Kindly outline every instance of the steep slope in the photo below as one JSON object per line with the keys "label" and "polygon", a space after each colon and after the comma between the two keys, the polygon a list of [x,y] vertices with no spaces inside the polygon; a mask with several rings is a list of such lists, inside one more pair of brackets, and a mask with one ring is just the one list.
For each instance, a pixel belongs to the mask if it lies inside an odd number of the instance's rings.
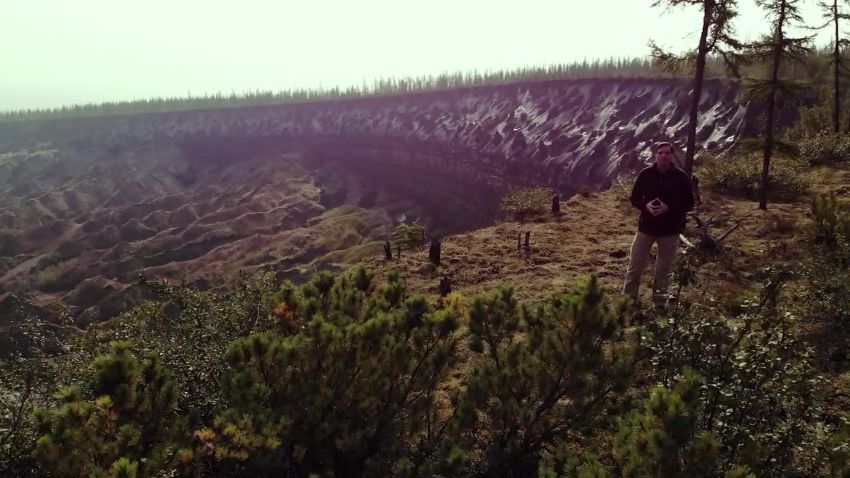
{"label": "steep slope", "polygon": [[[583,183],[596,184],[614,178],[620,171],[637,168],[649,142],[682,137],[689,107],[689,81],[680,79],[585,79],[480,87],[394,96],[269,106],[126,116],[51,120],[0,124],[0,143],[9,148],[39,140],[116,147],[165,140],[191,144],[210,138],[240,138],[243,149],[249,139],[255,151],[271,142],[294,145],[333,155],[348,155],[357,150],[370,152],[409,151],[433,155],[431,166],[456,169],[458,174],[494,182],[551,182],[568,191]],[[705,86],[698,131],[698,145],[710,149],[727,148],[735,137],[753,129],[753,119],[740,99],[739,84],[723,80],[709,80]]]}

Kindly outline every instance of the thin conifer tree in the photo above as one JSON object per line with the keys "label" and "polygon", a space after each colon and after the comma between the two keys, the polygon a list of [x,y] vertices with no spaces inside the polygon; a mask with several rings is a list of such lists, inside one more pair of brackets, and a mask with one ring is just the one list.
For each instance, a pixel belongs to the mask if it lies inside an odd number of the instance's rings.
{"label": "thin conifer tree", "polygon": [[763,148],[763,161],[759,195],[759,209],[767,210],[767,192],[769,188],[769,172],[775,142],[776,114],[779,103],[795,97],[806,85],[801,81],[787,78],[782,75],[782,67],[792,63],[804,64],[811,51],[809,45],[813,36],[793,37],[789,36],[789,29],[802,25],[803,21],[799,11],[800,0],[756,0],[756,4],[765,10],[771,22],[772,31],[762,39],[747,46],[749,58],[757,62],[768,62],[769,73],[767,78],[748,78],[747,83],[748,97],[766,101],[766,115]]}
{"label": "thin conifer tree", "polygon": [[734,36],[732,21],[737,14],[737,0],[655,0],[653,7],[699,6],[702,10],[702,22],[697,50],[681,55],[677,55],[664,51],[651,41],[652,56],[668,70],[680,70],[686,65],[693,65],[693,84],[687,131],[685,162],[685,171],[690,175],[692,174],[696,147],[696,135],[699,107],[706,70],[707,58],[711,53],[721,56],[732,74],[737,75],[737,57],[736,52],[742,44]]}
{"label": "thin conifer tree", "polygon": [[[850,19],[850,15],[842,11],[839,7],[839,0],[834,0],[828,2],[823,0],[817,3],[823,13],[823,17],[828,20],[825,23],[815,28],[818,29],[829,27],[833,28],[833,41],[830,64],[832,68],[833,82],[833,98],[832,113],[833,131],[837,134],[840,130],[840,99],[841,95],[840,86],[840,79],[843,73],[847,73],[847,65],[841,53],[842,47],[846,47],[850,42],[846,39],[840,38],[841,31],[840,27],[841,21]],[[843,1],[847,4],[847,0]]]}

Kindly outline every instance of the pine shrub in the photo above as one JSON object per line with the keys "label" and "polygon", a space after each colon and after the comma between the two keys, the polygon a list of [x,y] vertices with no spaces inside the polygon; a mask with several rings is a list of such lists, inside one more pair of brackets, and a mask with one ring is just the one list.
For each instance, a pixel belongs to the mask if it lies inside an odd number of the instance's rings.
{"label": "pine shrub", "polygon": [[629,383],[634,362],[630,346],[619,339],[624,313],[622,306],[611,307],[603,302],[601,289],[595,278],[591,278],[572,293],[554,296],[545,304],[532,309],[519,306],[510,288],[502,289],[487,297],[475,300],[470,307],[470,349],[475,354],[467,379],[467,387],[458,404],[458,415],[465,433],[463,443],[475,459],[476,474],[483,476],[528,476],[540,468],[544,452],[561,442],[578,442],[582,437],[582,432],[604,425],[608,417],[606,410],[616,408],[620,395]]}
{"label": "pine shrub", "polygon": [[815,243],[822,244],[833,245],[841,238],[845,239],[850,238],[850,213],[841,209],[834,194],[828,195],[821,195],[813,199],[811,203],[811,210],[813,222],[813,238]]}
{"label": "pine shrub", "polygon": [[615,455],[622,465],[624,477],[680,477],[713,476],[720,453],[720,443],[711,432],[700,428],[699,417],[701,377],[687,368],[672,389],[656,387],[646,402],[643,410],[634,410],[621,420],[620,428],[615,441]]}
{"label": "pine shrub", "polygon": [[207,460],[223,470],[238,470],[246,474],[291,473],[303,477],[311,473],[341,476],[379,476],[412,474],[437,453],[448,426],[440,408],[446,398],[441,384],[456,359],[458,319],[450,310],[434,311],[422,297],[405,297],[403,282],[393,274],[383,286],[374,285],[369,274],[361,268],[343,276],[319,275],[300,288],[287,284],[281,290],[282,329],[252,335],[233,341],[225,356],[231,370],[224,383],[229,407],[217,416],[212,426],[199,430],[194,455],[197,460]]}
{"label": "pine shrub", "polygon": [[[140,361],[125,342],[114,344],[92,363],[92,380],[85,386],[63,389],[55,404],[36,413],[39,435],[34,455],[42,474],[53,476],[468,476],[606,477],[611,476],[813,476],[824,470],[847,470],[847,431],[824,425],[816,405],[819,377],[812,368],[808,350],[797,341],[793,318],[778,308],[778,291],[789,275],[771,271],[762,298],[742,304],[738,317],[726,317],[716,310],[676,309],[671,319],[651,321],[643,328],[622,329],[628,310],[621,301],[606,299],[594,277],[533,307],[520,304],[508,287],[468,302],[452,293],[438,310],[422,297],[408,296],[399,274],[391,273],[379,284],[364,267],[341,275],[319,273],[303,285],[244,280],[226,293],[199,292],[159,282],[148,283],[164,300],[127,315],[138,328],[117,324],[100,332],[133,338],[133,350],[160,352]],[[801,454],[811,458],[811,470],[800,468]],[[214,399],[193,396],[209,392]]]}
{"label": "pine shrub", "polygon": [[116,342],[111,345],[111,351],[94,360],[95,376],[86,394],[95,398],[86,399],[78,388],[70,387],[62,389],[56,396],[59,403],[55,408],[37,410],[35,415],[41,435],[37,442],[33,455],[43,468],[54,476],[65,477],[93,476],[97,477],[156,476],[158,472],[175,467],[176,448],[175,443],[181,429],[175,409],[177,393],[173,382],[156,355],[150,355],[140,363],[130,351],[127,342]]}

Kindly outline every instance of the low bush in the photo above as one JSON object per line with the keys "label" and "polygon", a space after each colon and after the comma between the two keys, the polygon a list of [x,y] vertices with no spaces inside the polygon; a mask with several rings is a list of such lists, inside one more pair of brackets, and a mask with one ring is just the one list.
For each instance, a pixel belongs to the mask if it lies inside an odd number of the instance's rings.
{"label": "low bush", "polygon": [[[758,154],[716,158],[707,164],[702,174],[708,187],[717,192],[745,197],[753,200],[757,199],[761,184],[762,162]],[[769,197],[773,200],[794,200],[808,192],[808,187],[801,177],[802,166],[798,162],[779,156],[772,161],[769,176]]]}
{"label": "low bush", "polygon": [[850,161],[850,138],[845,134],[838,134],[827,131],[823,131],[815,133],[807,134],[799,142],[799,150],[801,159],[805,160],[810,165],[819,165],[841,163]]}
{"label": "low bush", "polygon": [[[670,390],[655,390],[647,402],[647,410],[624,421],[621,428],[620,454],[626,468],[637,470],[632,476],[720,476],[724,473],[749,467],[756,476],[786,476],[815,446],[817,431],[810,425],[820,418],[814,394],[820,379],[812,364],[810,349],[798,340],[795,317],[777,307],[782,285],[793,277],[787,270],[769,269],[764,272],[765,285],[758,299],[742,302],[738,317],[721,317],[713,309],[677,310],[667,321],[650,323],[645,330],[645,342],[651,351],[649,372],[658,384]],[[650,453],[643,454],[641,430],[653,435],[671,436]]]}
{"label": "low bush", "polygon": [[824,244],[835,244],[841,237],[845,240],[850,238],[850,213],[841,210],[835,195],[822,195],[813,199],[811,204],[811,208],[813,223],[813,238],[815,243]]}
{"label": "low bush", "polygon": [[457,415],[465,429],[460,439],[472,456],[481,457],[472,476],[529,476],[540,467],[544,452],[560,444],[576,445],[586,439],[581,430],[602,429],[611,425],[612,416],[622,405],[624,392],[630,384],[637,357],[621,334],[624,316],[622,304],[612,307],[604,301],[597,279],[591,278],[571,293],[552,297],[547,303],[535,308],[527,308],[517,303],[510,288],[502,289],[487,297],[476,299],[469,308],[469,347],[473,355],[465,393],[460,396]]}
{"label": "low bush", "polygon": [[[764,139],[761,137],[754,137],[750,138],[742,138],[735,142],[734,149],[735,154],[741,155],[762,154],[764,147]],[[796,157],[799,155],[799,145],[795,142],[775,139],[773,149],[774,155],[778,155]]]}
{"label": "low bush", "polygon": [[502,199],[501,209],[505,214],[514,219],[521,221],[531,216],[544,213],[549,210],[554,192],[550,187],[535,187],[515,190],[508,193]]}
{"label": "low bush", "polygon": [[799,105],[797,109],[799,118],[793,126],[786,131],[784,136],[791,141],[797,141],[806,136],[822,131],[832,129],[833,95],[832,89],[825,86],[816,89],[816,101],[807,105],[803,104]]}
{"label": "low bush", "polygon": [[622,176],[619,177],[613,182],[612,189],[619,204],[631,208],[632,206],[630,200],[632,190],[636,180],[636,176],[626,177]]}
{"label": "low bush", "polygon": [[437,410],[443,395],[439,387],[456,360],[459,319],[451,310],[434,311],[422,297],[405,298],[404,285],[395,274],[384,285],[373,284],[371,274],[361,268],[339,278],[325,273],[299,288],[286,283],[280,291],[280,302],[274,313],[281,319],[279,329],[240,338],[230,344],[225,356],[230,371],[222,382],[229,405],[211,424],[196,433],[197,445],[191,452],[197,461],[207,461],[222,471],[235,469],[252,476],[268,475],[385,476],[404,474],[403,470],[419,468],[441,449],[446,417]]}
{"label": "low bush", "polygon": [[38,272],[35,277],[35,288],[42,291],[52,291],[57,288],[59,276],[65,271],[67,264],[63,262],[48,266]]}
{"label": "low bush", "polygon": [[812,245],[808,256],[803,265],[803,269],[807,286],[807,292],[803,304],[807,314],[815,320],[830,324],[843,332],[838,338],[843,337],[850,329],[850,263],[850,214],[840,208],[834,195],[823,195],[813,200],[811,206],[813,225],[811,232]]}
{"label": "low bush", "polygon": [[114,342],[109,353],[94,359],[95,376],[87,394],[94,399],[84,399],[81,391],[73,387],[62,389],[56,396],[60,404],[53,408],[36,410],[35,417],[41,436],[37,441],[33,455],[45,471],[59,477],[96,476],[113,477],[152,476],[161,471],[174,469],[177,460],[175,443],[180,440],[182,422],[176,413],[177,393],[170,375],[155,354],[140,361],[129,350],[129,344],[125,342]]}
{"label": "low bush", "polygon": [[[821,246],[816,249],[822,252],[814,252],[805,262],[803,267],[807,288],[803,303],[807,315],[816,321],[830,325],[830,333],[837,332],[841,333],[832,335],[831,339],[843,339],[850,330],[850,271],[848,271],[846,260],[839,260],[827,252],[825,247]],[[842,238],[840,246],[846,250],[850,250],[850,246]]]}
{"label": "low bush", "polygon": [[392,234],[392,242],[406,250],[410,250],[420,247],[425,244],[427,240],[425,227],[417,220],[412,223],[403,223],[398,225],[394,230]]}

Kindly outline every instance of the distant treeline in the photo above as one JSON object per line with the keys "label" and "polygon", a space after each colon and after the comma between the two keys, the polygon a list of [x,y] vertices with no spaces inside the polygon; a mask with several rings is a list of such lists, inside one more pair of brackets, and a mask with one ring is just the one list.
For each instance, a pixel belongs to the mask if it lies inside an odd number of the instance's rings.
{"label": "distant treeline", "polygon": [[642,58],[608,58],[545,66],[530,66],[510,70],[457,72],[406,78],[391,78],[375,80],[371,85],[365,83],[359,86],[325,88],[291,89],[276,91],[262,90],[225,94],[219,93],[196,96],[145,99],[125,101],[82,104],[54,108],[18,110],[0,113],[0,122],[55,118],[163,112],[213,108],[290,103],[390,95],[468,87],[534,81],[596,77],[658,77],[671,75],[650,59]]}
{"label": "distant treeline", "polygon": [[[278,104],[383,96],[469,87],[553,80],[591,78],[679,77],[690,78],[692,65],[684,63],[671,72],[670,67],[650,57],[642,58],[619,58],[597,59],[543,66],[530,66],[513,69],[492,71],[451,72],[417,77],[376,79],[373,83],[347,87],[286,89],[278,91],[258,90],[226,94],[219,93],[196,96],[140,99],[114,102],[92,103],[41,109],[28,109],[0,112],[0,123],[43,119],[167,112],[242,106]],[[831,46],[819,47],[809,58],[809,68],[793,68],[792,75],[810,79],[822,77],[829,63],[828,56]],[[728,76],[722,59],[716,56],[707,58],[707,76]],[[742,70],[750,70],[762,67],[762,65],[747,65]]]}

